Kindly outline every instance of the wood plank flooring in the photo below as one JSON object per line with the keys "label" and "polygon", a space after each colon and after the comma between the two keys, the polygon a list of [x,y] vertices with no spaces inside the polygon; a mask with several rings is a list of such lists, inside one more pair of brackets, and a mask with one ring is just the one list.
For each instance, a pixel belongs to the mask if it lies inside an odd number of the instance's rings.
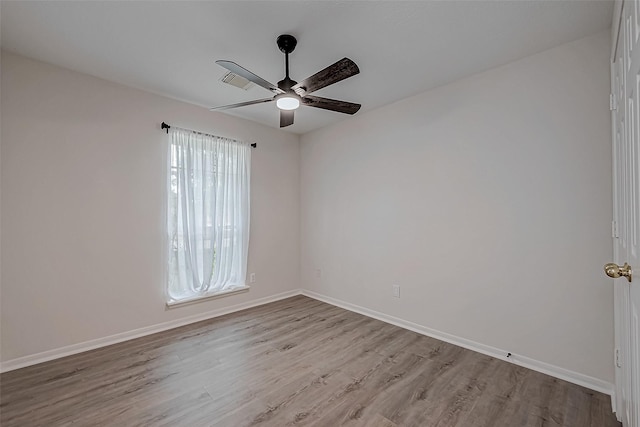
{"label": "wood plank flooring", "polygon": [[135,340],[6,373],[0,376],[0,423],[2,427],[69,426],[220,426],[359,426],[496,427],[555,426],[600,427],[619,426],[612,413],[608,396],[523,368],[378,321],[302,296],[292,298]]}

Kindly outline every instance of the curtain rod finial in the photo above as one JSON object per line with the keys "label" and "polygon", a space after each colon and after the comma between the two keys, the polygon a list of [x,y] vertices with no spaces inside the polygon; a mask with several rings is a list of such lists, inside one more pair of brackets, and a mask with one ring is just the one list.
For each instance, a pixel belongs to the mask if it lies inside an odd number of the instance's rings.
{"label": "curtain rod finial", "polygon": [[166,133],[168,134],[168,130],[170,129],[170,125],[169,125],[164,122],[162,122],[161,127],[161,129],[166,129]]}

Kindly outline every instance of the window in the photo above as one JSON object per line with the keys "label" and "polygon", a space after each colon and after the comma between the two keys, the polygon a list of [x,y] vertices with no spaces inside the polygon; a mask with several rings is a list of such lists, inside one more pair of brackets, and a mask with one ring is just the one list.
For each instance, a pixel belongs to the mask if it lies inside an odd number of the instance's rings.
{"label": "window", "polygon": [[205,297],[246,289],[246,271],[249,235],[250,182],[250,144],[172,127],[169,133],[170,138],[167,224],[168,236],[168,281],[167,285],[168,305],[182,303]]}

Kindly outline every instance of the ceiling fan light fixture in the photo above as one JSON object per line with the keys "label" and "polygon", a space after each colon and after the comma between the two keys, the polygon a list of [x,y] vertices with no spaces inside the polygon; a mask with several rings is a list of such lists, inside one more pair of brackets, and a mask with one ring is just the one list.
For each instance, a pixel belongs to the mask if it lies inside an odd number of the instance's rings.
{"label": "ceiling fan light fixture", "polygon": [[300,105],[300,101],[298,97],[290,94],[286,94],[279,96],[276,100],[276,104],[279,109],[288,111],[297,109]]}

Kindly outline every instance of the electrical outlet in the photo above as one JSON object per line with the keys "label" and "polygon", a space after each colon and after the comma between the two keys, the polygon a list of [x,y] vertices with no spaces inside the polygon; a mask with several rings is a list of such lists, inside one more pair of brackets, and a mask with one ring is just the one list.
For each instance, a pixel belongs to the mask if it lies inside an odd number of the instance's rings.
{"label": "electrical outlet", "polygon": [[322,270],[320,269],[316,269],[315,272],[316,278],[321,278],[322,272]]}
{"label": "electrical outlet", "polygon": [[250,283],[255,283],[256,281],[256,274],[254,273],[250,273],[250,279]]}
{"label": "electrical outlet", "polygon": [[398,285],[392,285],[392,293],[393,297],[400,298],[400,286]]}

